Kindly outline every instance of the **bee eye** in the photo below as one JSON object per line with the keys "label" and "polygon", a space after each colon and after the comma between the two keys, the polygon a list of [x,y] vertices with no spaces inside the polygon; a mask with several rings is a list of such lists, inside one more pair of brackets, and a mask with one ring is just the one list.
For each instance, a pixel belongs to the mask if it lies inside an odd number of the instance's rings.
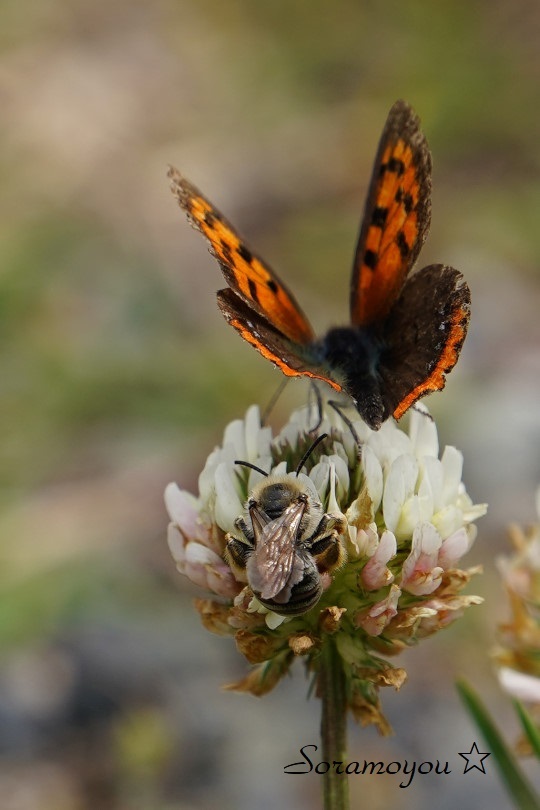
{"label": "bee eye", "polygon": [[308,495],[305,493],[300,493],[298,497],[298,501],[300,502],[307,503],[308,501]]}
{"label": "bee eye", "polygon": [[248,510],[256,506],[257,505],[257,501],[253,498],[250,498],[247,504]]}

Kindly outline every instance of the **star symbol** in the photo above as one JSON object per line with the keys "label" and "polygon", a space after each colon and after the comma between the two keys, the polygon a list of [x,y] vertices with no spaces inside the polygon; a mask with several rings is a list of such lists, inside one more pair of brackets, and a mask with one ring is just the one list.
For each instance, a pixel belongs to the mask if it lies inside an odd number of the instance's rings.
{"label": "star symbol", "polygon": [[466,765],[463,773],[465,774],[471,770],[477,768],[481,773],[485,774],[484,761],[490,754],[490,752],[486,753],[481,753],[478,748],[478,747],[475,741],[471,748],[470,752],[460,753],[458,754],[466,760]]}

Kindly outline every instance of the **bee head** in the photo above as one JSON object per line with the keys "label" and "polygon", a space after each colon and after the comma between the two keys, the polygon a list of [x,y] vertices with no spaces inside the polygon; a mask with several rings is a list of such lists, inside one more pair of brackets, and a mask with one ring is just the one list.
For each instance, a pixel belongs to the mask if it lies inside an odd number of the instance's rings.
{"label": "bee head", "polygon": [[273,520],[281,516],[285,510],[295,502],[303,500],[305,504],[305,509],[299,534],[306,536],[309,531],[319,523],[324,511],[317,492],[311,479],[300,471],[315,448],[326,438],[328,434],[321,434],[310,446],[300,461],[294,473],[268,473],[250,462],[236,461],[236,463],[254,470],[264,476],[263,480],[258,483],[252,490],[247,505],[247,512],[255,506]]}
{"label": "bee head", "polygon": [[311,493],[308,494],[297,478],[295,474],[284,474],[268,477],[254,488],[247,506],[255,505],[273,519],[282,514],[291,504],[300,499],[308,503],[311,498]]}

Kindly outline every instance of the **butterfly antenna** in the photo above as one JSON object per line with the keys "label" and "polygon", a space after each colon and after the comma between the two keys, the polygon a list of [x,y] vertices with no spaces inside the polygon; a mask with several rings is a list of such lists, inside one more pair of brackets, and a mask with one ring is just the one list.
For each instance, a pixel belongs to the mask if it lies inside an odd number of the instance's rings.
{"label": "butterfly antenna", "polygon": [[318,445],[327,438],[328,434],[324,433],[319,436],[310,446],[300,461],[296,469],[296,476],[298,476],[302,468],[309,457]]}
{"label": "butterfly antenna", "polygon": [[240,460],[235,460],[235,464],[243,466],[251,469],[260,473],[265,477],[267,477],[268,473],[259,467],[249,462]]}

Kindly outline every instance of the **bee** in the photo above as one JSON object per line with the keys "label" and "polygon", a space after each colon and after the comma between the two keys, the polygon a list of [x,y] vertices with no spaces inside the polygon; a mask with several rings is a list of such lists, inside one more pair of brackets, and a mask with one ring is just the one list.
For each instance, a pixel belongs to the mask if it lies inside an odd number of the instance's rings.
{"label": "bee", "polygon": [[304,614],[317,604],[323,592],[323,577],[340,567],[345,562],[346,554],[342,538],[347,524],[342,517],[325,513],[314,485],[308,477],[300,472],[304,464],[315,448],[328,434],[323,434],[310,446],[294,473],[270,474],[248,462],[234,462],[257,470],[265,479],[254,487],[246,505],[246,516],[236,518],[235,525],[241,537],[228,533],[225,557],[238,579],[248,582],[249,586],[263,606],[283,616],[294,616]]}

